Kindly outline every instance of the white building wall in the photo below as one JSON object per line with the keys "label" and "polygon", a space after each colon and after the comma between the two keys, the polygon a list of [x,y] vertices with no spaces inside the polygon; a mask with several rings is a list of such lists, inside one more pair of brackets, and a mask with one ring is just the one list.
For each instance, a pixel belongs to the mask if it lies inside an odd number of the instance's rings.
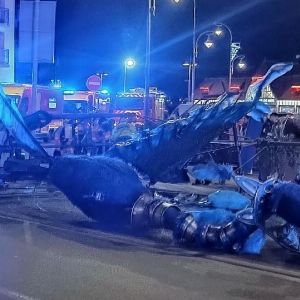
{"label": "white building wall", "polygon": [[[4,24],[0,22],[0,33],[4,33],[4,48],[5,49],[0,49],[0,51],[8,50],[8,63],[3,63],[2,61],[3,59],[0,59],[0,83],[14,83],[15,59],[15,4],[15,0],[0,0],[0,5],[1,13],[3,13],[3,9],[8,9],[9,13],[9,19],[8,24]],[[0,56],[3,58],[3,54]],[[2,48],[2,44],[0,47]]]}

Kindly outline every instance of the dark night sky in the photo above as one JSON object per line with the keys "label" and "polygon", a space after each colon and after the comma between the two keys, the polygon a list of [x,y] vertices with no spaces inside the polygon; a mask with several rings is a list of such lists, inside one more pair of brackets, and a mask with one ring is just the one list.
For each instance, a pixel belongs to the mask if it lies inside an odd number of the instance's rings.
{"label": "dark night sky", "polygon": [[[123,70],[122,60],[127,56],[136,57],[139,66],[128,74],[130,87],[143,86],[144,82],[144,71],[143,67],[145,47],[146,15],[147,0],[57,0],[56,64],[56,76],[63,81],[68,88],[84,87],[85,79],[93,73],[104,71],[111,74],[106,79],[105,85],[113,91],[122,90]],[[198,0],[197,20],[199,33],[210,28],[215,21],[224,22],[232,29],[234,40],[242,42],[243,52],[247,57],[248,72],[254,72],[264,58],[281,61],[288,60],[294,60],[296,54],[300,52],[300,0]],[[187,71],[180,65],[191,56],[192,40],[192,0],[185,0],[179,5],[174,5],[171,0],[157,0],[157,15],[153,19],[152,67],[151,84],[167,91],[168,95],[177,96],[185,95]],[[227,74],[229,39],[228,35],[217,41],[215,48],[211,50],[201,49],[199,60],[198,81],[205,76],[219,76]],[[243,75],[237,71],[236,75]]]}

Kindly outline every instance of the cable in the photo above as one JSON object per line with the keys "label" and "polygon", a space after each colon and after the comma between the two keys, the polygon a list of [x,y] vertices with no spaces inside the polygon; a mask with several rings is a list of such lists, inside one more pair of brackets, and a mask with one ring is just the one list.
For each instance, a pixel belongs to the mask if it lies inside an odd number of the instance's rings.
{"label": "cable", "polygon": [[235,170],[240,170],[249,162],[255,158],[262,152],[267,148],[266,146],[264,147],[254,155],[254,156],[249,159],[242,165]]}

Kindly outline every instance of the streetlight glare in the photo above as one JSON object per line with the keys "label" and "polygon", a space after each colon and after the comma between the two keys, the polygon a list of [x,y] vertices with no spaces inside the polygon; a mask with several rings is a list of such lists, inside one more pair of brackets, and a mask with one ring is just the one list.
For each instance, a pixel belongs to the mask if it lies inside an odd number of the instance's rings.
{"label": "streetlight glare", "polygon": [[177,4],[181,2],[181,0],[173,0],[173,2]]}
{"label": "streetlight glare", "polygon": [[97,72],[96,75],[102,78],[102,77],[110,75],[108,73],[104,72]]}
{"label": "streetlight glare", "polygon": [[[191,66],[194,64],[191,62],[184,62],[182,65],[182,66],[187,67]],[[195,63],[195,67],[199,66],[197,65],[199,64]]]}
{"label": "streetlight glare", "polygon": [[134,59],[130,58],[127,58],[124,63],[126,68],[131,68],[135,67],[136,63]]}
{"label": "streetlight glare", "polygon": [[217,27],[214,32],[216,36],[221,36],[223,34],[223,30],[222,30],[221,26],[217,26]]}
{"label": "streetlight glare", "polygon": [[238,64],[239,69],[243,70],[247,68],[247,66],[246,62],[242,59],[241,59]]}
{"label": "streetlight glare", "polygon": [[212,48],[214,45],[214,43],[210,37],[209,35],[208,37],[204,44],[208,49]]}

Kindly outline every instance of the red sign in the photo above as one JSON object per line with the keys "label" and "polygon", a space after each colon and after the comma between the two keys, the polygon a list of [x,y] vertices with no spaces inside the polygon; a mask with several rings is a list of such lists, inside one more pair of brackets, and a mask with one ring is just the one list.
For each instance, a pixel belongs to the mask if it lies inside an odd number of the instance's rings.
{"label": "red sign", "polygon": [[97,91],[101,88],[102,84],[102,82],[101,77],[100,77],[96,75],[94,75],[90,76],[87,80],[86,84],[87,88],[91,91]]}

